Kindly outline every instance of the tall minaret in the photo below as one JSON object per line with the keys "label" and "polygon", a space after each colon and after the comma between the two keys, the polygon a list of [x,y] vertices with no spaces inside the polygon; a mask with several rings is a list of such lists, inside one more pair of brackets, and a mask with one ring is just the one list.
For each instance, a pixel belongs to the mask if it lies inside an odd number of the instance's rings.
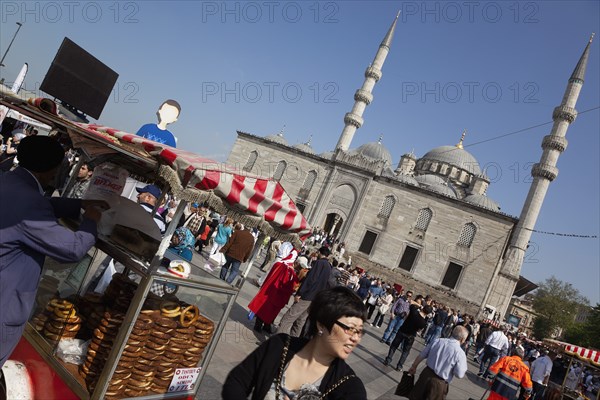
{"label": "tall minaret", "polygon": [[505,274],[518,278],[528,244],[543,202],[550,183],[557,177],[558,173],[556,166],[559,156],[567,147],[566,133],[569,126],[575,119],[577,115],[575,106],[583,84],[590,48],[594,35],[592,34],[587,45],[568,82],[561,104],[554,109],[552,117],[554,122],[550,135],[544,137],[541,145],[543,152],[540,161],[533,166],[531,172],[533,179],[529,192],[513,235],[501,270]]}
{"label": "tall minaret", "polygon": [[340,149],[346,151],[348,150],[356,130],[362,126],[364,121],[362,116],[366,107],[370,104],[373,99],[372,91],[375,84],[381,79],[382,75],[381,69],[390,49],[399,14],[399,11],[382,42],[371,65],[365,70],[365,79],[361,88],[357,90],[354,96],[355,102],[351,112],[345,114],[344,120],[345,126],[337,144],[335,149]]}

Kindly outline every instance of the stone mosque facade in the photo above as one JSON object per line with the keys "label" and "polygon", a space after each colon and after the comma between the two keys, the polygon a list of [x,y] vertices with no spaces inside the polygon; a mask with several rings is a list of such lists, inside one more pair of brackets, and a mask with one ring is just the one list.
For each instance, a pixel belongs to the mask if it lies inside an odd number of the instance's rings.
{"label": "stone mosque facade", "polygon": [[542,160],[532,168],[533,182],[519,219],[500,212],[500,205],[485,194],[490,180],[481,169],[475,157],[463,148],[464,133],[457,144],[436,147],[419,158],[411,153],[404,154],[397,165],[392,165],[392,156],[380,140],[351,150],[350,145],[355,132],[363,123],[362,114],[373,98],[372,89],[382,76],[381,68],[390,49],[397,21],[397,16],[383,40],[371,65],[366,69],[364,84],[355,92],[353,109],[344,116],[345,126],[334,151],[316,154],[309,142],[290,146],[282,132],[264,137],[239,131],[227,162],[251,174],[272,177],[280,182],[311,225],[334,235],[346,244],[347,254],[352,255],[353,265],[371,270],[418,293],[429,294],[451,306],[480,317],[485,316],[485,307],[495,309],[500,317],[504,315],[517,285],[525,251],[548,185],[557,176],[556,161],[566,146],[566,129],[576,116],[575,103],[582,85],[589,51],[589,43],[571,77],[561,105],[554,110],[554,126],[551,134],[544,138]]}

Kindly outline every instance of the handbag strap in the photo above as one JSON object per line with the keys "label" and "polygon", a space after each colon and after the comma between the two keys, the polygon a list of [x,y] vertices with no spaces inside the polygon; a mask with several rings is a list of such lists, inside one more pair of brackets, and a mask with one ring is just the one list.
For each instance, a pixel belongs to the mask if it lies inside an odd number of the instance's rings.
{"label": "handbag strap", "polygon": [[285,368],[287,355],[289,347],[291,340],[291,336],[288,336],[285,344],[283,350],[281,362],[278,376],[276,379],[276,400],[280,400],[281,389],[281,385]]}
{"label": "handbag strap", "polygon": [[319,398],[323,399],[332,392],[336,389],[342,384],[348,380],[357,377],[354,375],[348,375],[343,377],[337,382],[325,391],[325,393]]}

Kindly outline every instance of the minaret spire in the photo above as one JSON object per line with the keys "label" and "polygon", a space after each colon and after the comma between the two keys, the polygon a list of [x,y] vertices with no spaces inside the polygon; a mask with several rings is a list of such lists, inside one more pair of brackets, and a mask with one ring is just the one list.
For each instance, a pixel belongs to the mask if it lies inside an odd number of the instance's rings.
{"label": "minaret spire", "polygon": [[584,76],[591,42],[591,38],[568,82],[561,104],[554,109],[552,117],[554,121],[551,133],[543,138],[542,145],[543,152],[539,162],[533,165],[531,172],[533,179],[518,222],[505,255],[500,275],[507,279],[504,284],[498,284],[492,295],[501,296],[501,292],[510,292],[501,306],[501,310],[506,308],[514,287],[519,276],[524,258],[532,233],[548,189],[549,185],[558,175],[557,162],[560,155],[567,147],[566,133],[570,125],[575,119],[577,115],[575,108],[584,80]]}
{"label": "minaret spire", "polygon": [[464,129],[462,133],[460,141],[456,145],[457,148],[462,149],[463,149],[463,142],[465,138],[466,134],[466,129]]}
{"label": "minaret spire", "polygon": [[372,91],[375,85],[381,78],[382,74],[381,69],[390,49],[396,26],[400,12],[398,12],[386,35],[381,43],[373,61],[365,71],[365,79],[361,88],[357,90],[354,96],[355,103],[351,111],[347,113],[344,118],[345,125],[336,147],[336,148],[344,151],[348,150],[356,130],[362,126],[364,121],[362,116],[367,106],[372,102],[373,98]]}

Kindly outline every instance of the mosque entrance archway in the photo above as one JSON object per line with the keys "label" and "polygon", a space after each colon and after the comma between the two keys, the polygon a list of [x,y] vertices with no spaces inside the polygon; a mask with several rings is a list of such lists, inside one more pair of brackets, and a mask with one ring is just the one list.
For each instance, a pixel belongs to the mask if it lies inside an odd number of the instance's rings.
{"label": "mosque entrance archway", "polygon": [[334,213],[329,213],[326,218],[324,226],[324,230],[326,234],[334,237],[338,236],[344,221],[341,215]]}

